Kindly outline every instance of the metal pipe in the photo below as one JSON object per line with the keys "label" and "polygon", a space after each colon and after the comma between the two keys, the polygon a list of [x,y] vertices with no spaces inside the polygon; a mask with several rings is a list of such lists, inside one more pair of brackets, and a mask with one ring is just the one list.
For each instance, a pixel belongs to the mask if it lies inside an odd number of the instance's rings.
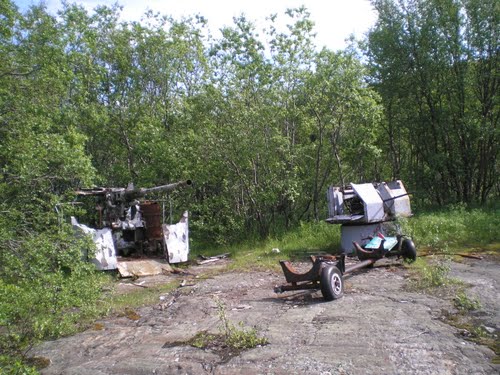
{"label": "metal pipe", "polygon": [[367,267],[375,263],[378,259],[368,259],[363,261],[362,261],[355,264],[349,267],[346,267],[344,274],[347,274],[359,269]]}
{"label": "metal pipe", "polygon": [[277,293],[281,293],[289,291],[308,290],[316,290],[320,288],[320,286],[319,282],[310,282],[308,283],[299,284],[293,285],[287,285],[277,286],[274,288],[274,292]]}
{"label": "metal pipe", "polygon": [[393,197],[386,199],[383,200],[383,202],[387,202],[393,200],[395,200],[402,197],[410,195],[408,194],[410,193],[406,193],[404,194],[403,194]]}

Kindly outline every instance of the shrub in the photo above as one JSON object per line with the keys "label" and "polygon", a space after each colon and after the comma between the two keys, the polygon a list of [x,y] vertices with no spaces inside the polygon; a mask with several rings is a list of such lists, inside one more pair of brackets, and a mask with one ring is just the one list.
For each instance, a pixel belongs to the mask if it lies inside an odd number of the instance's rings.
{"label": "shrub", "polygon": [[40,340],[57,337],[73,333],[78,330],[93,317],[98,316],[97,301],[101,294],[101,287],[106,278],[95,270],[94,266],[82,258],[83,250],[92,252],[93,244],[86,239],[76,239],[70,227],[53,227],[53,232],[35,233],[27,233],[20,239],[5,239],[0,242],[0,351],[13,358],[23,358],[31,347]]}

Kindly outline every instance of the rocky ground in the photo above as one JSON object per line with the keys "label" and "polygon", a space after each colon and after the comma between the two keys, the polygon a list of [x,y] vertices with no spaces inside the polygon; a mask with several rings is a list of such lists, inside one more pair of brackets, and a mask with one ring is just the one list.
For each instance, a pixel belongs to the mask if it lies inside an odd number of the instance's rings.
{"label": "rocky ground", "polygon": [[[498,345],[500,323],[499,264],[493,259],[464,259],[461,263],[451,262],[451,274],[467,283],[467,293],[480,299],[481,308],[451,326],[452,318],[457,315],[452,292],[433,295],[407,290],[407,269],[392,261],[379,261],[373,269],[361,271],[345,279],[345,296],[333,302],[324,302],[320,292],[304,291],[275,294],[273,288],[285,282],[283,274],[273,272],[225,273],[206,279],[183,275],[175,276],[185,285],[168,294],[158,296],[158,304],[136,310],[136,314],[103,320],[92,329],[77,335],[42,344],[31,354],[48,358],[51,364],[42,370],[42,374],[240,374],[498,374],[500,366],[493,363],[494,352],[486,346],[474,343],[474,327]],[[269,344],[237,353],[198,349],[185,343],[200,332],[219,333],[221,328],[221,303],[225,305],[224,312],[231,323],[255,328],[260,336],[267,338]],[[133,281],[143,286],[166,281],[168,276]],[[139,286],[122,284],[122,290]],[[464,319],[473,324],[462,325]]]}

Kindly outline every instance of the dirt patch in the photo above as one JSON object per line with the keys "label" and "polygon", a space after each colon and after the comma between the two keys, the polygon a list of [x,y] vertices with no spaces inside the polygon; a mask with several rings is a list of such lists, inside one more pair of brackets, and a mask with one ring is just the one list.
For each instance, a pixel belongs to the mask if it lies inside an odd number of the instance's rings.
{"label": "dirt patch", "polygon": [[[346,277],[345,297],[332,302],[324,302],[320,293],[312,291],[291,292],[280,295],[273,293],[274,286],[285,283],[283,275],[275,272],[225,273],[206,279],[189,278],[191,286],[184,286],[181,293],[175,291],[167,296],[158,296],[158,304],[137,310],[138,321],[124,316],[97,322],[99,329],[89,330],[78,335],[44,343],[33,351],[33,355],[49,358],[52,363],[41,372],[49,374],[326,374],[497,374],[500,367],[492,363],[493,351],[464,337],[459,328],[453,327],[443,319],[443,311],[455,312],[452,295],[441,297],[404,290],[406,270],[397,263],[380,261],[374,268]],[[479,323],[493,330],[490,337],[498,336],[500,299],[498,295],[499,275],[497,262],[493,260],[467,260],[461,263],[451,263],[452,274],[470,284],[469,291],[480,299],[482,308],[473,314]],[[217,309],[216,298],[224,303],[227,317],[233,324],[256,329],[259,335],[266,337],[270,344],[241,352],[228,359],[215,350],[197,348],[184,344],[201,332],[218,335],[221,323]],[[166,299],[175,301],[166,307],[162,305]]]}

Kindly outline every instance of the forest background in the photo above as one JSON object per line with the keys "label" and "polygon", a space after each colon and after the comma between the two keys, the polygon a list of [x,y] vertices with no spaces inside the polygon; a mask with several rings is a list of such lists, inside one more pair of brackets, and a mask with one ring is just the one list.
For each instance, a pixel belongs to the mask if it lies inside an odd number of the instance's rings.
{"label": "forest background", "polygon": [[[185,208],[190,211],[190,228],[194,243],[229,244],[248,239],[277,236],[304,222],[326,219],[326,189],[329,185],[402,179],[416,207],[495,205],[500,192],[498,155],[500,2],[491,0],[372,0],[379,19],[363,40],[353,41],[343,52],[316,48],[313,23],[306,8],[291,9],[269,18],[264,30],[257,30],[243,14],[216,39],[204,32],[208,22],[201,16],[179,19],[148,12],[140,22],[119,21],[120,7],[98,7],[92,12],[67,2],[55,16],[41,6],[33,6],[22,14],[10,0],[0,0],[0,325],[4,352],[28,345],[34,337],[56,336],[82,312],[99,297],[98,278],[87,263],[76,261],[87,242],[75,239],[69,226],[56,211],[63,211],[65,220],[82,209],[72,204],[76,188],[100,186],[126,187],[131,181],[137,187],[148,187],[186,179],[194,180],[194,188],[169,194],[172,210],[178,217]],[[24,320],[26,332],[7,328]],[[79,306],[78,313],[59,316],[73,306]],[[287,28],[278,27],[277,19],[286,18]],[[34,323],[37,312],[46,317]]]}

